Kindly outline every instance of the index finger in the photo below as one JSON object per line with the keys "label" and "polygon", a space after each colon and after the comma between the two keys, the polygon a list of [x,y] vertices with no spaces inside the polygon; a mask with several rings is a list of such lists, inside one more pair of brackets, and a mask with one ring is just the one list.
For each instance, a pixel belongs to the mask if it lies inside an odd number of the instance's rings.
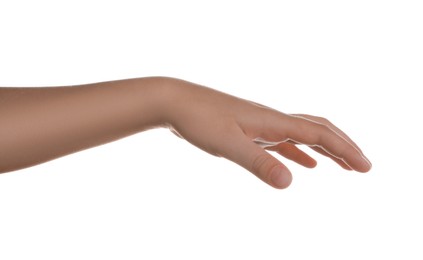
{"label": "index finger", "polygon": [[308,120],[300,117],[291,116],[288,120],[290,121],[287,127],[285,124],[286,134],[290,140],[310,146],[318,146],[333,156],[342,160],[353,169],[360,172],[366,172],[370,170],[371,166],[369,162],[365,158],[361,152],[343,137],[337,133],[328,126],[317,122]]}

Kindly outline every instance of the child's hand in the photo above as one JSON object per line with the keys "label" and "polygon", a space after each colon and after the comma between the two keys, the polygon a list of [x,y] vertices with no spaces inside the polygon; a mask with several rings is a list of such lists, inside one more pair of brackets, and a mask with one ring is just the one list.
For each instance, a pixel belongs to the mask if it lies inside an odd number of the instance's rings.
{"label": "child's hand", "polygon": [[166,114],[169,128],[179,136],[211,154],[224,157],[242,166],[270,185],[276,188],[287,188],[293,179],[289,169],[264,150],[276,151],[283,156],[304,166],[311,168],[316,165],[316,161],[295,146],[299,144],[303,144],[332,159],[344,169],[365,172],[370,171],[371,165],[359,148],[349,137],[326,119],[308,115],[288,115],[252,102],[241,99],[204,87],[180,80],[171,80],[169,105]]}

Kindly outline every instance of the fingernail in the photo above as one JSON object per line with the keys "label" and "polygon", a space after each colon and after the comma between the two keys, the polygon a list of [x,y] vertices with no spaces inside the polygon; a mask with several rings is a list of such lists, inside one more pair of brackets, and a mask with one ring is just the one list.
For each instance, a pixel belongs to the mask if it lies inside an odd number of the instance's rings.
{"label": "fingernail", "polygon": [[287,187],[291,184],[292,180],[292,176],[288,169],[285,168],[281,166],[275,166],[272,170],[271,175],[271,179],[272,183],[276,188],[280,188],[282,189]]}

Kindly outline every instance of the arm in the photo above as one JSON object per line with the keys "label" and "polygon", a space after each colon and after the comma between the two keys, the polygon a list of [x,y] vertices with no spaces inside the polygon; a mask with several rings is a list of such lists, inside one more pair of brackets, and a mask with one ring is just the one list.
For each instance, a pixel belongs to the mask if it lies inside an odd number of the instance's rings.
{"label": "arm", "polygon": [[146,78],[114,81],[76,86],[56,87],[24,88],[0,88],[0,172],[7,172],[27,167],[41,163],[72,153],[109,142],[151,128],[163,125],[162,108],[163,93],[167,80],[160,78]]}
{"label": "arm", "polygon": [[161,77],[151,77],[98,83],[78,86],[34,88],[0,88],[0,172],[12,171],[45,162],[78,151],[116,140],[154,127],[167,127],[179,136],[211,154],[224,157],[242,166],[270,185],[276,188],[284,188],[290,185],[292,177],[288,169],[265,150],[272,150],[307,167],[315,167],[316,161],[297,148],[295,144],[304,144],[331,158],[345,169],[363,172],[370,170],[371,165],[354,142],[326,119],[305,115],[288,115],[266,107],[201,86],[177,79]]}

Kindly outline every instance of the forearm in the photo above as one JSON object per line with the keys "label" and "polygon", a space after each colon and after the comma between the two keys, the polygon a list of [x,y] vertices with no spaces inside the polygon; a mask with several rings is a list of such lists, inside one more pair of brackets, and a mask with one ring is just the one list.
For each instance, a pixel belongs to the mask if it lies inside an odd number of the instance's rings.
{"label": "forearm", "polygon": [[166,85],[170,82],[168,78],[153,77],[96,83],[76,86],[55,87],[19,88],[0,88],[0,173],[20,169],[44,162],[75,152],[116,140],[147,129],[164,125],[163,105],[166,94]]}

